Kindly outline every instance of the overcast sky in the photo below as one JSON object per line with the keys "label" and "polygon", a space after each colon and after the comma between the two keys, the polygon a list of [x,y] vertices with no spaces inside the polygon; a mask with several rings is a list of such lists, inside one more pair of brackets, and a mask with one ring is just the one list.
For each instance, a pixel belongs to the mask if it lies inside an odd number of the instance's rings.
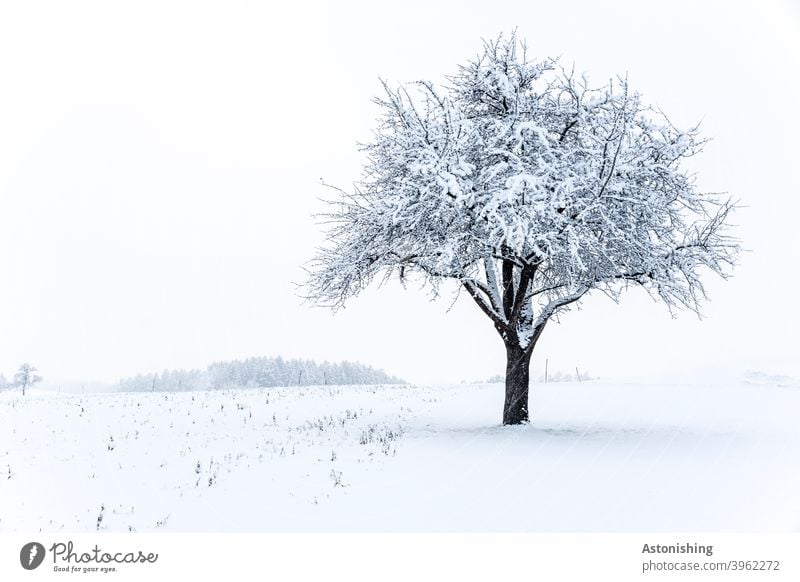
{"label": "overcast sky", "polygon": [[320,211],[321,180],[347,187],[358,178],[362,159],[355,143],[369,139],[376,111],[369,100],[380,91],[379,77],[392,81],[436,80],[479,52],[481,40],[517,27],[535,57],[559,55],[599,84],[618,72],[683,127],[702,120],[704,134],[714,140],[693,163],[702,189],[728,192],[747,206],[734,217],[747,252],[729,282],[709,278],[705,320],[686,312],[673,320],[665,307],[634,291],[617,305],[604,297],[592,297],[546,330],[533,357],[536,374],[547,357],[553,370],[578,367],[601,377],[733,366],[797,374],[799,193],[800,13],[797,2],[468,2],[417,0],[387,3],[145,2],[0,2],[0,371],[9,377],[23,360],[33,362],[49,380],[105,380],[167,368],[203,367],[212,361],[260,355],[360,360],[416,382],[447,382],[486,377],[503,371],[505,351],[490,324],[467,297],[430,302],[427,292],[394,284],[368,290],[337,314],[302,303],[295,286],[322,235],[311,213]]}

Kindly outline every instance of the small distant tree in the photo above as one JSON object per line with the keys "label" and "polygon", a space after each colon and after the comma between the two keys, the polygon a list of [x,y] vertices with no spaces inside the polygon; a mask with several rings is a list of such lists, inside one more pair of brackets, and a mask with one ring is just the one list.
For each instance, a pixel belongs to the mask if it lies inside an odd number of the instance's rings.
{"label": "small distant tree", "polygon": [[19,368],[14,377],[14,382],[17,387],[21,387],[23,396],[26,394],[26,390],[42,380],[42,377],[37,374],[38,370],[35,367],[28,363],[24,363]]}
{"label": "small distant tree", "polygon": [[452,281],[476,303],[504,342],[507,355],[503,424],[528,422],[529,363],[546,324],[595,290],[616,300],[627,286],[638,285],[671,307],[684,307],[697,311],[705,293],[700,277],[704,269],[726,277],[737,256],[738,244],[726,231],[733,202],[699,191],[682,162],[700,151],[704,143],[696,129],[678,130],[661,111],[645,105],[623,77],[596,88],[552,59],[530,60],[515,35],[485,44],[477,58],[460,67],[444,88],[425,81],[394,88],[384,82],[384,95],[375,100],[383,113],[372,141],[364,146],[367,158],[364,176],[352,192],[341,190],[327,215],[328,238],[311,265],[307,294],[316,302],[340,308],[378,276],[420,277],[437,293],[442,282]]}
{"label": "small distant tree", "polygon": [[0,391],[4,390],[8,387],[8,383],[4,375],[0,373]]}

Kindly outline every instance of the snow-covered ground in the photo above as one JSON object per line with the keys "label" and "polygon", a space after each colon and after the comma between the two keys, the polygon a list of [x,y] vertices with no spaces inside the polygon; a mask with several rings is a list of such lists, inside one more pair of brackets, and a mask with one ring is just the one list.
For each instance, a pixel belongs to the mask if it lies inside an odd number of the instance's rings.
{"label": "snow-covered ground", "polygon": [[69,395],[35,391],[23,398],[19,393],[0,393],[0,531],[376,531],[800,531],[800,387],[795,380],[761,375],[724,382],[600,382],[538,384],[533,387],[532,424],[513,428],[498,426],[503,395],[501,385],[270,388],[211,392]]}

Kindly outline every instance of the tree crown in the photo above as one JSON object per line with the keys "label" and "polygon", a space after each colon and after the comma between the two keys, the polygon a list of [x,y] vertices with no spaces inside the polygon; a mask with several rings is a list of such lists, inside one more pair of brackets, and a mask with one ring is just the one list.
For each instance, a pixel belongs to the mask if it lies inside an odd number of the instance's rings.
{"label": "tree crown", "polygon": [[36,373],[39,370],[29,363],[23,363],[15,374],[14,379],[16,385],[24,387],[30,386],[41,381],[42,377]]}
{"label": "tree crown", "polygon": [[382,113],[372,141],[362,147],[368,157],[364,173],[353,192],[340,191],[328,218],[328,240],[312,264],[309,282],[311,298],[339,308],[379,274],[420,275],[436,289],[441,280],[456,280],[488,316],[504,339],[529,347],[547,320],[595,288],[616,298],[627,284],[639,284],[668,305],[698,310],[705,293],[699,276],[703,267],[725,277],[734,263],[739,244],[726,230],[732,202],[697,190],[692,176],[680,163],[703,149],[697,126],[682,132],[660,111],[645,105],[623,77],[593,89],[586,78],[562,68],[555,59],[529,60],[525,46],[513,35],[486,43],[478,57],[460,67],[443,88],[424,81],[396,87],[383,83],[384,95],[375,99]]}

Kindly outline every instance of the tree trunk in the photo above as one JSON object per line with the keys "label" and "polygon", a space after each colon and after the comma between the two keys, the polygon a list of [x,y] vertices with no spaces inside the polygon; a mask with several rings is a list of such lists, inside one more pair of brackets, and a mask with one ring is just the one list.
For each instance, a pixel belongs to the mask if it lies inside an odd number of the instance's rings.
{"label": "tree trunk", "polygon": [[505,399],[503,415],[503,425],[514,425],[529,422],[528,402],[529,386],[529,368],[532,351],[524,349],[514,343],[506,344],[507,358],[507,364],[505,384]]}

